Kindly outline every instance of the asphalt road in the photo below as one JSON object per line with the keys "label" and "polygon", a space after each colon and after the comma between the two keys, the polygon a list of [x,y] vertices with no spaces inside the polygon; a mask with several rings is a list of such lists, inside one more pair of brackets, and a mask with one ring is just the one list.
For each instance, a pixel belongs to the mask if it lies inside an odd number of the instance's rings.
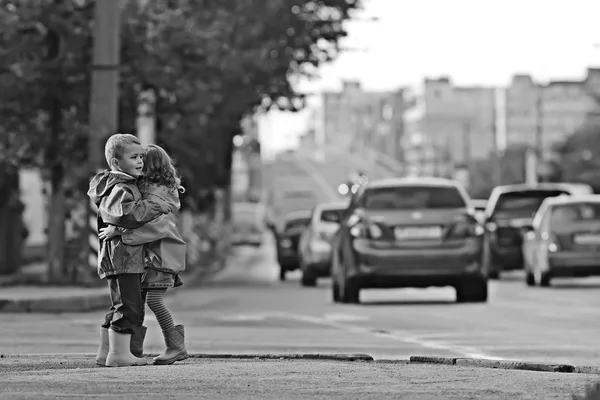
{"label": "asphalt road", "polygon": [[[366,353],[378,358],[399,359],[414,355],[425,355],[514,359],[594,365],[600,364],[600,322],[598,318],[600,279],[559,280],[550,288],[527,288],[517,274],[491,283],[491,295],[488,304],[455,304],[455,292],[450,288],[383,290],[366,290],[361,293],[362,305],[332,304],[329,279],[323,279],[316,288],[301,288],[298,274],[291,274],[287,282],[278,282],[273,246],[271,240],[259,249],[239,248],[230,265],[221,275],[199,288],[184,287],[173,290],[168,302],[177,322],[186,325],[188,347],[191,352],[236,353],[326,352],[331,353]],[[104,312],[53,315],[43,314],[0,314],[0,354],[45,353],[90,353],[95,351],[98,327]],[[149,311],[146,352],[159,352],[163,345],[158,326]]]}

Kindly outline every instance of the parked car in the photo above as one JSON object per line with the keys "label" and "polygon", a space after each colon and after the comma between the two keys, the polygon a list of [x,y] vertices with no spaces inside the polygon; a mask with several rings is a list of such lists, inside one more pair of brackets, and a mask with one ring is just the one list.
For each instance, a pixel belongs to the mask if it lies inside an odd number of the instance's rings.
{"label": "parked car", "polygon": [[302,233],[310,222],[310,211],[296,211],[286,215],[283,222],[283,226],[281,230],[277,235],[276,242],[278,263],[280,267],[280,280],[286,280],[286,272],[295,270],[299,268],[298,249],[299,240]]}
{"label": "parked car", "polygon": [[475,218],[468,195],[462,185],[456,181],[442,178],[420,178],[398,178],[373,181],[362,187],[352,199],[333,241],[332,265],[331,266],[333,302],[358,303],[360,290],[368,288],[388,288],[444,286],[454,286],[458,302],[486,302],[488,294],[487,270],[483,242],[483,228]]}
{"label": "parked car", "polygon": [[536,185],[521,184],[500,186],[493,189],[486,210],[485,224],[486,230],[486,244],[490,250],[490,278],[495,279],[499,278],[501,271],[524,269],[522,246],[522,228],[532,224],[533,217],[542,203],[547,198],[562,195],[581,195],[593,193],[591,186],[584,184],[556,183],[541,183]]}
{"label": "parked car", "polygon": [[234,202],[232,205],[232,245],[251,245],[257,247],[261,246],[267,225],[266,220],[266,209],[265,205],[261,203],[241,202]]}
{"label": "parked car", "polygon": [[301,286],[315,286],[319,277],[325,277],[330,275],[331,257],[331,239],[339,228],[339,224],[343,213],[348,206],[348,201],[319,204],[313,209],[310,222],[301,237],[299,245],[299,262],[302,273]]}
{"label": "parked car", "polygon": [[525,263],[525,279],[528,286],[540,285],[545,287],[550,286],[552,277],[583,277],[600,275],[600,195],[590,195],[588,196],[561,196],[544,200],[533,220],[532,224],[525,227],[526,231],[523,242],[523,255]]}

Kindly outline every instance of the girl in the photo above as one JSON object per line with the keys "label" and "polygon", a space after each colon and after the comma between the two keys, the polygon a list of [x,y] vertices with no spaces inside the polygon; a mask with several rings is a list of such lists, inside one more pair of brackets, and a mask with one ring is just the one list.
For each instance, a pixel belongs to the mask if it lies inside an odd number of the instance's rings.
{"label": "girl", "polygon": [[[146,268],[142,278],[142,296],[155,316],[163,333],[167,350],[154,359],[154,364],[165,365],[187,359],[188,355],[184,342],[184,326],[175,325],[172,316],[164,302],[164,297],[168,288],[181,286],[182,282],[178,274],[185,269],[186,245],[177,228],[175,214],[170,213],[161,216],[136,229],[125,230],[112,226],[102,229],[99,235],[101,239],[108,239],[117,235],[122,235],[122,242],[127,245],[136,245],[145,244],[145,260]],[[143,176],[138,184],[143,198],[163,204],[167,204],[174,210],[180,210],[179,192],[185,192],[173,161],[164,149],[156,145],[148,145],[144,158]],[[138,343],[131,342],[132,352],[137,348],[136,353],[143,354],[143,334]],[[139,326],[145,332],[143,316]]]}

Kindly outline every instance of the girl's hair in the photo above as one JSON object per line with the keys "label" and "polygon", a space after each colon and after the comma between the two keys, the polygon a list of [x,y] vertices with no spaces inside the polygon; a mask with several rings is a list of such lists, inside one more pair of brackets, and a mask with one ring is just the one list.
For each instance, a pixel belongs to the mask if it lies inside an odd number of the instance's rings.
{"label": "girl's hair", "polygon": [[157,145],[151,144],[147,146],[144,158],[143,176],[145,181],[152,183],[166,186],[170,188],[179,190],[181,193],[185,192],[185,188],[181,184],[181,178],[176,169],[173,160],[164,149]]}

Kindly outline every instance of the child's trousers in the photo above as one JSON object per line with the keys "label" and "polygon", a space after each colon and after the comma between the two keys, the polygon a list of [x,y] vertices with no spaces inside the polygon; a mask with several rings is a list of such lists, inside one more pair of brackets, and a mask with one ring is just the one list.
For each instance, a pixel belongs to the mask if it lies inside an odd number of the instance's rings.
{"label": "child's trousers", "polygon": [[105,321],[102,327],[111,329],[117,332],[127,334],[134,334],[134,328],[141,324],[144,312],[145,305],[142,298],[141,287],[141,274],[137,273],[131,274],[123,274],[112,276],[107,278],[112,305],[105,317]]}

